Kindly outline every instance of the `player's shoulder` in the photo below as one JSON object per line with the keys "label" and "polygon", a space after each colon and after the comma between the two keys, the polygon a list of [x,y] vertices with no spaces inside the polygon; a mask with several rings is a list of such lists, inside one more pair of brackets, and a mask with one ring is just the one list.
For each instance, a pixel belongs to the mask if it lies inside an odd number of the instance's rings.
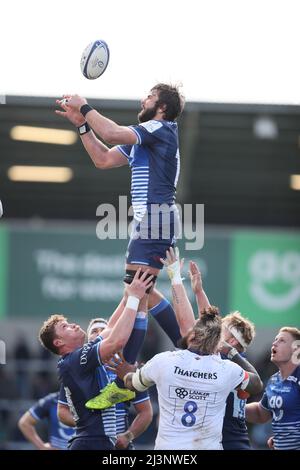
{"label": "player's shoulder", "polygon": [[170,351],[166,351],[157,354],[150,359],[145,365],[156,364],[161,364],[161,363],[169,361],[171,357],[177,351],[172,352]]}
{"label": "player's shoulder", "polygon": [[59,393],[57,392],[53,392],[55,393],[50,393],[43,397],[38,400],[37,405],[38,407],[43,408],[47,408],[52,406],[50,405],[57,405],[58,401],[58,397]]}
{"label": "player's shoulder", "polygon": [[269,380],[268,381],[268,385],[273,384],[279,381],[280,381],[280,374],[278,370],[277,372],[270,376]]}
{"label": "player's shoulder", "polygon": [[150,120],[139,124],[138,127],[146,129],[149,133],[153,133],[158,131],[159,130],[163,130],[164,126],[164,121],[156,120]]}
{"label": "player's shoulder", "polygon": [[241,377],[244,373],[244,369],[239,365],[232,361],[228,359],[222,359],[219,355],[219,360],[216,355],[215,357],[214,355],[214,360],[216,361],[222,371],[226,374],[227,372],[235,374],[236,373],[240,373]]}
{"label": "player's shoulder", "polygon": [[57,404],[58,402],[59,394],[58,390],[57,392],[54,392],[49,394],[45,397],[44,397],[47,401]]}
{"label": "player's shoulder", "polygon": [[[300,379],[300,366],[297,366],[292,375],[298,379],[299,381]],[[299,384],[300,386],[300,383]]]}
{"label": "player's shoulder", "polygon": [[290,375],[288,379],[289,380],[295,383],[297,383],[300,387],[300,366],[297,366],[294,370]]}
{"label": "player's shoulder", "polygon": [[230,360],[225,356],[220,354],[212,354],[214,355],[207,356],[210,360],[212,362],[216,365],[225,370],[232,369],[236,368],[237,364],[236,364]]}
{"label": "player's shoulder", "polygon": [[178,351],[165,351],[160,353],[159,353],[154,356],[153,359],[158,360],[156,361],[165,360],[167,359],[176,353]]}

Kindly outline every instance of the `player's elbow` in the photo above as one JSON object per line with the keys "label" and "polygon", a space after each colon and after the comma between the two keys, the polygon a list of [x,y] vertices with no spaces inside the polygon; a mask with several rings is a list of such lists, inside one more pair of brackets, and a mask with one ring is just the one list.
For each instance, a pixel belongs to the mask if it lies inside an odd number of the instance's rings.
{"label": "player's elbow", "polygon": [[246,391],[251,395],[256,395],[262,392],[263,388],[263,384],[260,378],[257,374],[251,373],[250,372],[250,376],[249,383],[245,390]]}
{"label": "player's elbow", "polygon": [[63,411],[58,405],[57,412],[57,417],[59,421],[66,425],[65,418],[65,416]]}
{"label": "player's elbow", "polygon": [[252,390],[253,388],[252,394],[256,394],[254,395],[261,393],[263,389],[263,384],[259,376],[258,375],[254,375],[253,377],[253,381]]}
{"label": "player's elbow", "polygon": [[23,415],[18,421],[18,427],[22,432],[26,427],[28,423],[27,422],[27,420],[26,415]]}
{"label": "player's elbow", "polygon": [[76,424],[71,414],[68,406],[63,406],[65,405],[58,404],[57,412],[57,416],[60,422],[67,426],[74,427],[76,426]]}
{"label": "player's elbow", "polygon": [[94,164],[97,169],[105,169],[109,167],[108,150],[110,149],[101,147],[95,147],[91,153],[90,151],[90,156]]}
{"label": "player's elbow", "polygon": [[101,158],[95,158],[93,161],[94,164],[97,169],[106,170],[109,166],[108,162]]}
{"label": "player's elbow", "polygon": [[18,421],[17,426],[18,424],[18,428],[22,431],[23,425],[23,420],[22,422],[23,417],[21,417]]}
{"label": "player's elbow", "polygon": [[105,169],[105,163],[100,161],[101,162],[97,161],[94,161],[94,164],[97,169]]}

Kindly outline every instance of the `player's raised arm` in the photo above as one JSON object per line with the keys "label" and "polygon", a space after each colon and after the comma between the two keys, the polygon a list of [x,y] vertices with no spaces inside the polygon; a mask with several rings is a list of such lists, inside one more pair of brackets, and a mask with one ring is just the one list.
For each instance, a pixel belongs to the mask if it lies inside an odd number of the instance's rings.
{"label": "player's raised arm", "polygon": [[237,364],[245,370],[248,374],[249,379],[247,385],[244,389],[249,395],[255,395],[260,393],[263,389],[263,384],[258,373],[253,365],[244,357],[239,354],[238,350],[233,347],[229,344],[223,341],[221,344],[220,352],[227,356],[228,359]]}
{"label": "player's raised arm", "polygon": [[180,260],[178,247],[174,251],[172,247],[166,253],[166,259],[161,261],[166,268],[172,285],[172,295],[174,308],[181,335],[185,336],[190,329],[194,326],[195,322],[194,313],[181,278],[181,270],[184,259]]}
{"label": "player's raised arm", "polygon": [[81,140],[85,148],[92,160],[95,166],[100,169],[108,169],[123,166],[128,164],[127,158],[116,148],[110,149],[97,138],[87,123],[84,116],[75,108],[68,105],[68,100],[71,99],[71,95],[64,95],[62,100],[56,100],[56,104],[61,107],[62,111],[57,109],[54,113],[70,121],[73,125],[77,127]]}
{"label": "player's raised arm", "polygon": [[87,104],[87,100],[77,95],[71,95],[65,103],[66,109],[71,108],[72,110],[80,112],[82,116],[93,130],[101,137],[101,139],[110,144],[124,144],[133,145],[137,143],[137,135],[132,129],[126,126],[121,126],[104,116]]}
{"label": "player's raised arm", "polygon": [[191,261],[190,260],[189,269],[189,274],[191,281],[191,286],[196,298],[198,309],[199,319],[201,315],[201,311],[202,311],[210,307],[211,307],[211,305],[207,296],[203,288],[201,273],[198,266],[195,262]]}
{"label": "player's raised arm", "polygon": [[111,330],[110,335],[101,342],[99,346],[99,352],[102,362],[105,362],[110,359],[113,355],[124,347],[128,340],[133,328],[139,304],[145,294],[147,289],[152,285],[152,280],[153,276],[148,277],[149,273],[149,270],[145,271],[139,278],[142,269],[138,269],[132,283],[126,287],[128,295],[128,297],[125,308],[119,319]]}

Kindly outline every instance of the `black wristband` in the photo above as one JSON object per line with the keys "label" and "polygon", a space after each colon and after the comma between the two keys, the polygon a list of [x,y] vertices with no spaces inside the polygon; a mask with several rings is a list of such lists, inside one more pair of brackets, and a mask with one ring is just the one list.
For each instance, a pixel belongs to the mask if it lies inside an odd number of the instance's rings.
{"label": "black wristband", "polygon": [[82,105],[80,109],[80,113],[85,117],[88,112],[94,109],[90,106],[91,105],[85,104],[83,105]]}
{"label": "black wristband", "polygon": [[91,129],[87,122],[86,122],[77,128],[80,135],[83,135],[89,132]]}

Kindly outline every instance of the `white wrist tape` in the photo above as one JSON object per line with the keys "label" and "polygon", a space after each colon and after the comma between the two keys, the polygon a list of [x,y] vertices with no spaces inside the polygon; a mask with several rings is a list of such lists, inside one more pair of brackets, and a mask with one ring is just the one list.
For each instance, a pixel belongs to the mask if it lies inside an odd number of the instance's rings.
{"label": "white wrist tape", "polygon": [[182,284],[182,281],[180,269],[180,261],[178,260],[171,264],[172,265],[167,266],[167,272],[172,284],[172,285],[177,284]]}
{"label": "white wrist tape", "polygon": [[129,308],[137,311],[138,309],[139,304],[140,300],[139,298],[133,296],[129,296],[126,303],[126,308]]}

